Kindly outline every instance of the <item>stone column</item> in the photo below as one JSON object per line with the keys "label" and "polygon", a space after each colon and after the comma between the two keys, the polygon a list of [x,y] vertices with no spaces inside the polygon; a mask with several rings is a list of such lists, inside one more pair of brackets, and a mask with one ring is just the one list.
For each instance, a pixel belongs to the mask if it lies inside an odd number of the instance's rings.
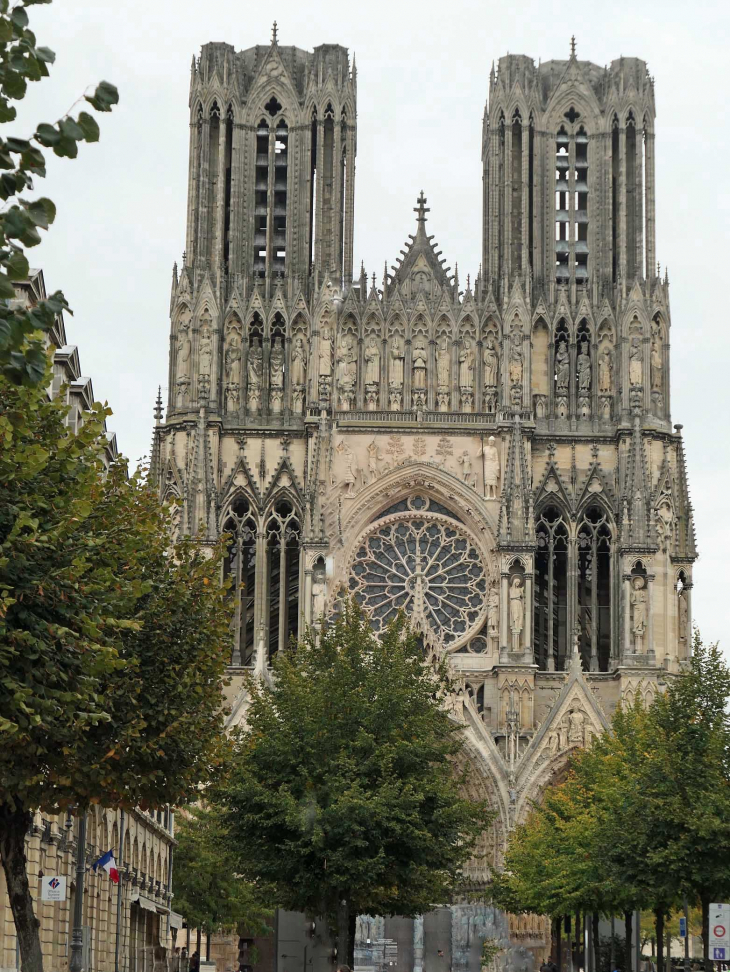
{"label": "stone column", "polygon": [[631,651],[631,575],[627,573],[623,575],[624,582],[623,586],[624,590],[623,603],[624,618],[623,631],[623,646],[620,652],[620,662],[625,661],[625,654]]}
{"label": "stone column", "polygon": [[533,574],[526,572],[524,576],[524,642],[523,649],[527,660],[529,654],[529,662],[533,663],[533,625],[534,617],[533,594]]}
{"label": "stone column", "polygon": [[655,654],[653,632],[653,583],[655,579],[655,574],[647,574],[646,580],[647,600],[647,634],[645,652]]}
{"label": "stone column", "polygon": [[424,921],[423,916],[419,915],[414,918],[413,923],[413,972],[423,972],[424,931]]}
{"label": "stone column", "polygon": [[501,574],[500,617],[500,662],[507,661],[507,653],[509,649],[508,615],[509,607],[509,573],[503,571]]}

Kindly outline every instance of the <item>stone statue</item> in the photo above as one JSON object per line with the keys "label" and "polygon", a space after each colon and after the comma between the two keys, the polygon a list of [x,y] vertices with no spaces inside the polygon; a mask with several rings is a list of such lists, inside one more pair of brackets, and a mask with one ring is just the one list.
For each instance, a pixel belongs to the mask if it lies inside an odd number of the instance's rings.
{"label": "stone statue", "polygon": [[662,377],[663,365],[661,351],[657,340],[653,340],[651,345],[650,368],[651,391],[661,391],[662,387]]}
{"label": "stone statue", "polygon": [[495,444],[495,440],[494,436],[490,436],[487,442],[483,447],[485,497],[489,499],[496,499],[500,472],[500,465],[499,454]]}
{"label": "stone statue", "polygon": [[566,341],[560,341],[557,347],[555,361],[556,384],[558,391],[567,391],[569,383],[569,373],[570,367],[568,346]]}
{"label": "stone statue", "polygon": [[357,468],[355,455],[344,439],[340,439],[336,447],[337,452],[344,455],[344,460],[345,470],[342,479],[343,484],[347,487],[345,495],[348,499],[355,495],[355,487],[357,476]]}
{"label": "stone statue", "polygon": [[207,324],[202,328],[199,350],[199,375],[210,375],[212,359],[212,341],[210,328]]}
{"label": "stone statue", "polygon": [[513,341],[510,348],[509,375],[511,385],[521,385],[523,373],[523,356],[520,344]]}
{"label": "stone statue", "polygon": [[522,586],[522,579],[518,576],[513,576],[509,592],[509,605],[510,627],[512,635],[512,651],[519,651],[521,646],[521,635],[524,625],[524,592]]}
{"label": "stone statue", "polygon": [[330,377],[332,373],[332,334],[329,325],[325,325],[320,334],[319,341],[319,373],[320,377]]}
{"label": "stone statue", "polygon": [[631,385],[642,385],[643,379],[643,360],[642,362],[643,353],[640,338],[635,334],[631,340],[629,352],[629,380]]}
{"label": "stone statue", "polygon": [[349,384],[348,380],[352,338],[348,335],[342,335],[336,353],[336,376],[338,384],[341,388],[345,387]]}
{"label": "stone statue", "polygon": [[488,628],[492,649],[496,650],[498,646],[499,636],[499,594],[495,585],[490,588],[488,599],[488,610],[487,614]]}
{"label": "stone statue", "polygon": [[413,347],[413,372],[414,378],[413,385],[414,389],[425,390],[426,386],[427,352],[423,339],[419,339]]}
{"label": "stone statue", "polygon": [[461,389],[473,387],[474,355],[470,338],[465,336],[459,359],[459,385]]}
{"label": "stone statue", "polygon": [[382,459],[382,455],[379,450],[374,438],[367,447],[368,461],[367,473],[369,482],[373,482],[379,475],[379,463]]}
{"label": "stone statue", "polygon": [[684,589],[678,594],[678,640],[680,644],[685,645],[687,640],[688,622],[688,606],[687,599]]}
{"label": "stone statue", "polygon": [[314,577],[312,588],[312,617],[313,623],[318,623],[324,614],[325,607],[326,588],[324,574],[320,572]]}
{"label": "stone statue", "polygon": [[370,335],[364,351],[365,365],[365,385],[380,383],[380,372],[381,358],[377,340],[375,335]]}
{"label": "stone statue", "polygon": [[632,631],[634,638],[634,650],[637,654],[643,652],[648,613],[647,592],[645,588],[645,581],[643,577],[637,576],[632,579],[631,603],[632,607]]}
{"label": "stone statue", "polygon": [[177,376],[179,380],[189,376],[189,366],[191,351],[191,345],[188,328],[187,324],[181,326],[178,334],[177,353]]}
{"label": "stone statue", "polygon": [[274,342],[270,355],[270,387],[272,390],[277,389],[282,389],[284,384],[284,351],[282,339],[277,338]]}
{"label": "stone statue", "polygon": [[291,369],[292,383],[294,387],[306,385],[307,355],[307,350],[305,342],[301,335],[295,339],[292,351],[292,365]]}
{"label": "stone statue", "polygon": [[599,357],[598,367],[599,377],[599,392],[603,394],[611,393],[612,387],[613,357],[611,348],[609,344],[605,343],[602,347]]}
{"label": "stone statue", "polygon": [[392,388],[398,388],[403,386],[404,374],[404,355],[403,346],[400,338],[397,334],[393,339],[392,344],[390,349],[391,361],[390,384]]}
{"label": "stone statue", "polygon": [[577,709],[569,713],[568,728],[568,742],[582,745],[584,741],[584,729],[585,715],[581,710]]}
{"label": "stone statue", "polygon": [[247,370],[248,382],[248,404],[251,409],[256,409],[260,406],[262,381],[263,361],[262,349],[258,338],[254,338],[254,343],[250,346],[249,350]]}
{"label": "stone statue", "polygon": [[228,335],[225,348],[224,357],[224,375],[226,384],[238,387],[240,383],[241,372],[240,374],[241,352],[238,336],[234,332]]}
{"label": "stone statue", "polygon": [[496,387],[498,383],[499,359],[498,353],[492,333],[490,332],[487,337],[484,352],[484,383],[485,387]]}
{"label": "stone statue", "polygon": [[440,339],[437,355],[437,384],[439,388],[448,388],[450,384],[451,358],[447,337],[445,335]]}
{"label": "stone statue", "polygon": [[580,393],[586,393],[590,392],[591,386],[591,363],[589,351],[589,346],[587,341],[583,341],[580,346],[580,350],[577,361],[577,369],[578,385]]}
{"label": "stone statue", "polygon": [[462,480],[468,485],[474,487],[476,486],[476,476],[472,471],[472,459],[468,451],[464,450],[458,460],[458,461],[462,468]]}

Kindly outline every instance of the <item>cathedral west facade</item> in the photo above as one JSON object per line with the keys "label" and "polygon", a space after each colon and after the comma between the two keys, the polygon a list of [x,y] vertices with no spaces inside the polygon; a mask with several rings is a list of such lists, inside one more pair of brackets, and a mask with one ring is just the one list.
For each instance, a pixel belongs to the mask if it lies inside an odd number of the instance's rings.
{"label": "cathedral west facade", "polygon": [[231,638],[232,724],[245,712],[241,673],[266,663],[331,606],[344,585],[369,609],[377,632],[403,608],[430,652],[445,653],[455,680],[452,715],[466,726],[473,796],[490,799],[498,817],[469,875],[479,885],[502,854],[506,833],[565,766],[567,752],[603,730],[619,700],[651,696],[670,674],[680,672],[691,651],[691,595],[695,542],[681,434],[670,418],[670,317],[668,283],[655,262],[655,88],[644,61],[624,57],[603,68],[575,57],[536,64],[531,57],[507,55],[492,69],[483,124],[482,266],[472,282],[451,271],[429,231],[450,219],[448,213],[430,213],[423,192],[416,201],[414,224],[396,265],[381,276],[353,275],[357,73],[345,47],[324,44],[311,52],[279,44],[275,32],[271,43],[238,52],[228,43],[207,43],[192,64],[187,242],[182,266],[173,270],[168,398],[165,422],[156,426],[153,462],[162,498],[180,497],[178,529],[212,541],[224,531],[232,537],[225,572],[233,577],[236,614]]}

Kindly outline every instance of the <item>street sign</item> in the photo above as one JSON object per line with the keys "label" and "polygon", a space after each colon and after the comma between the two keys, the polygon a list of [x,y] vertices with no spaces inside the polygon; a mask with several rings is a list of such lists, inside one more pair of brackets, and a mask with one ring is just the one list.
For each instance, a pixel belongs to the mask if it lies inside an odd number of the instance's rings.
{"label": "street sign", "polygon": [[687,937],[687,919],[682,915],[679,919],[679,936],[681,940]]}
{"label": "street sign", "polygon": [[[709,948],[713,956],[713,960],[724,961],[726,955],[730,956],[730,904],[720,903],[711,903],[709,917]],[[721,951],[722,955],[714,954]]]}
{"label": "street sign", "polygon": [[42,879],[42,886],[41,901],[64,901],[66,898],[66,882],[67,880],[65,876],[44,876]]}

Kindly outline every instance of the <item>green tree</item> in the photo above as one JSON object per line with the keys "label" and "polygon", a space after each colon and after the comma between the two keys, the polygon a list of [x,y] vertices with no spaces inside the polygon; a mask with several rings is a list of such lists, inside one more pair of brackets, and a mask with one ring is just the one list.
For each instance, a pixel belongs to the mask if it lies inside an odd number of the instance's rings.
{"label": "green tree", "polygon": [[460,798],[460,781],[455,766],[463,744],[459,728],[450,720],[444,707],[447,685],[444,672],[425,665],[416,640],[401,618],[377,640],[356,601],[344,599],[339,617],[316,634],[311,630],[303,642],[276,658],[271,686],[250,680],[251,701],[246,727],[237,737],[230,775],[220,794],[240,873],[275,887],[278,902],[285,907],[326,916],[337,926],[338,954],[352,964],[353,928],[357,913],[415,915],[447,899],[476,837],[492,819],[487,807]]}
{"label": "green tree", "polygon": [[32,808],[52,812],[74,805],[82,809],[95,802],[111,806],[157,806],[194,798],[198,782],[211,779],[224,756],[221,683],[229,648],[229,614],[220,580],[220,549],[207,559],[191,540],[170,547],[167,513],[139,474],[129,478],[124,462],[104,468],[101,437],[106,410],[97,405],[76,435],[64,425],[65,406],[47,400],[43,388],[15,385],[0,377],[0,771],[0,851],[25,972],[41,972],[43,961],[26,871],[24,841]]}
{"label": "green tree", "polygon": [[[52,201],[45,197],[30,199],[20,194],[34,191],[34,179],[46,176],[46,164],[43,149],[51,149],[56,156],[76,158],[80,141],[93,142],[99,139],[99,127],[94,117],[84,110],[74,117],[69,113],[55,123],[40,123],[29,137],[12,136],[0,137],[0,199],[6,203],[0,214],[0,374],[17,383],[38,384],[46,371],[46,352],[41,332],[49,331],[57,314],[68,306],[60,290],[30,309],[14,307],[12,303],[16,293],[12,282],[27,279],[29,265],[24,250],[41,242],[40,230],[46,230],[55,218],[56,208]],[[12,103],[24,99],[28,83],[47,78],[56,54],[49,48],[37,45],[35,35],[29,28],[28,7],[51,0],[23,0],[12,6],[8,0],[0,0],[0,125],[14,122],[17,112]],[[98,111],[107,112],[119,101],[116,87],[103,81],[92,94],[83,95],[83,99]]]}
{"label": "green tree", "polygon": [[186,920],[188,927],[195,928],[209,936],[220,927],[226,930],[237,928],[258,933],[271,931],[266,922],[273,912],[270,889],[252,884],[237,873],[230,839],[219,808],[207,805],[192,805],[177,817],[176,837],[178,844],[175,853],[175,908]]}

